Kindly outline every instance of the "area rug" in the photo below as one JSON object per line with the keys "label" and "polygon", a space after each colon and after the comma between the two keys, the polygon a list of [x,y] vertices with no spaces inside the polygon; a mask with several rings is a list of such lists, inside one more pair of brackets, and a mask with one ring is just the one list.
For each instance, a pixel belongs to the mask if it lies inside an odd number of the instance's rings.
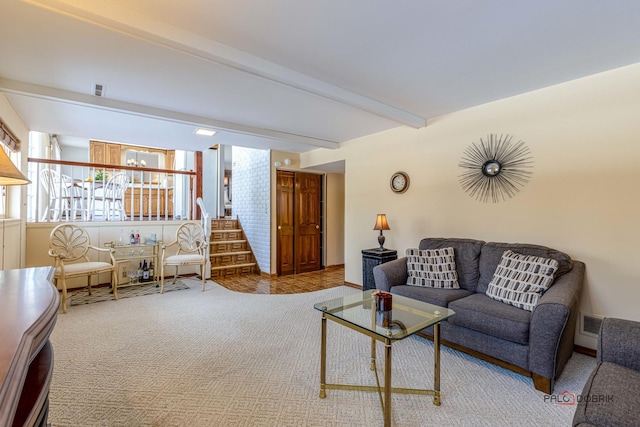
{"label": "area rug", "polygon": [[[321,313],[313,309],[314,303],[360,291],[343,286],[315,292],[289,295],[258,295],[235,293],[207,280],[205,293],[201,291],[198,281],[184,280],[191,287],[185,291],[79,306],[59,317],[51,338],[55,354],[55,364],[50,393],[50,423],[56,426],[383,426],[378,394],[328,389],[326,399],[319,399],[320,335]],[[442,406],[436,407],[429,396],[393,394],[393,426],[551,426],[570,425],[575,407],[554,405],[548,396],[534,389],[531,379],[443,346],[441,354]],[[372,385],[376,381],[369,368],[370,340],[347,328],[329,321],[327,345],[327,381]],[[432,388],[433,344],[416,336],[393,344],[393,380],[396,387]],[[595,359],[574,353],[556,384],[556,394],[566,391],[579,394],[595,363]]]}
{"label": "area rug", "polygon": [[[113,294],[110,287],[98,287],[93,289],[90,296],[87,288],[80,289],[72,292],[69,300],[71,306],[88,304],[113,300]],[[121,299],[160,293],[160,285],[151,283],[121,287],[118,288],[118,299]],[[171,281],[165,281],[165,293],[178,290],[184,290],[190,288],[182,281],[178,279],[174,285]]]}

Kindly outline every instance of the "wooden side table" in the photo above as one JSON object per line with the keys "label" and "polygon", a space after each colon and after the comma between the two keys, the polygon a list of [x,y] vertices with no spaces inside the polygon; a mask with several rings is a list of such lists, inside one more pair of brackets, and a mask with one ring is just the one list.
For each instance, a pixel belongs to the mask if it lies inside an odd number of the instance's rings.
{"label": "wooden side table", "polygon": [[363,291],[375,289],[375,283],[373,273],[373,268],[378,265],[397,259],[397,250],[386,249],[380,250],[377,248],[372,249],[362,250],[363,286]]}

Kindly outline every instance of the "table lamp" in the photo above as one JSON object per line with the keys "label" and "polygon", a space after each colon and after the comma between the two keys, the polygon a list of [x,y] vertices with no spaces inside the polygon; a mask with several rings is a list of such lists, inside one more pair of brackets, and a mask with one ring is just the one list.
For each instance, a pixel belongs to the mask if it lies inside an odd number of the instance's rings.
{"label": "table lamp", "polygon": [[380,233],[378,237],[378,241],[380,246],[377,250],[381,251],[384,250],[383,245],[385,241],[385,237],[383,234],[383,230],[390,230],[388,223],[387,224],[386,214],[378,214],[374,228],[374,230],[380,230]]}

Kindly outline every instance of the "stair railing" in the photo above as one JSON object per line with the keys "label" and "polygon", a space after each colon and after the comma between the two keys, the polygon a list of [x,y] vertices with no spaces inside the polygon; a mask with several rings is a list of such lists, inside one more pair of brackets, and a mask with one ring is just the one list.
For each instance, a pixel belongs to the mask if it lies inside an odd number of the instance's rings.
{"label": "stair railing", "polygon": [[203,199],[199,196],[196,201],[197,205],[199,206],[201,211],[201,215],[202,227],[204,231],[206,242],[206,258],[207,262],[205,266],[206,271],[202,273],[206,279],[211,279],[211,263],[210,254],[211,246],[210,248],[211,229],[212,225],[210,215],[207,211],[204,205]]}

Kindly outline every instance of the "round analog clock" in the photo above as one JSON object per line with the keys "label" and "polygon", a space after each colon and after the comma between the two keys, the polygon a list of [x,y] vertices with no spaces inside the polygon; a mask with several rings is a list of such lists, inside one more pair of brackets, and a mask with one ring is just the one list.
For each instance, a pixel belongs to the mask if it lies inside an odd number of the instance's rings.
{"label": "round analog clock", "polygon": [[403,172],[396,172],[391,176],[390,185],[391,189],[396,193],[402,193],[406,192],[409,186],[409,177],[407,173]]}

